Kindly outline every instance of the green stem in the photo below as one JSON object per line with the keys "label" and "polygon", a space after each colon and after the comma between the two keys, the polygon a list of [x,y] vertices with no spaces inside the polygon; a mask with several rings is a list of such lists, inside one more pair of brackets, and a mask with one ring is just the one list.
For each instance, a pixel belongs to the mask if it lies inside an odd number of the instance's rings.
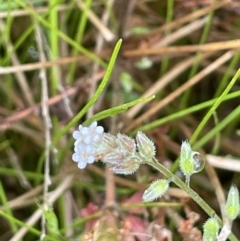
{"label": "green stem", "polygon": [[5,212],[1,210],[0,211],[0,216],[1,216],[7,220],[11,220],[11,222],[13,222],[19,226],[21,227],[25,227],[28,231],[37,236],[40,236],[41,232],[35,228],[32,227],[17,219]]}
{"label": "green stem", "polygon": [[[168,123],[172,121],[175,121],[188,115],[192,113],[196,112],[213,105],[216,102],[217,98],[210,100],[207,101],[188,108],[177,112],[167,116],[163,117],[162,118],[149,123],[137,128],[130,132],[131,135],[133,135],[137,133],[137,131],[141,130],[142,131],[147,131],[153,129],[162,125],[166,123]],[[225,96],[222,101],[225,101],[230,100],[234,98],[239,98],[240,94],[240,91],[235,91]]]}
{"label": "green stem", "polygon": [[[222,220],[217,216],[215,212],[199,195],[193,190],[189,187],[175,175],[171,172],[165,167],[161,164],[160,164],[156,158],[153,158],[153,160],[148,162],[147,163],[163,174],[166,178],[170,178],[174,179],[172,180],[176,185],[187,193],[188,193],[191,198],[211,217],[215,216],[220,225],[222,226],[223,224]],[[229,238],[232,241],[238,241],[238,240],[232,232]]]}
{"label": "green stem", "polygon": [[[13,216],[13,214],[11,208],[10,208],[6,193],[0,180],[0,201],[3,205],[5,210],[8,215]],[[10,222],[9,223],[9,227],[10,225],[11,230],[14,234],[18,230],[16,224],[10,219],[6,221]]]}

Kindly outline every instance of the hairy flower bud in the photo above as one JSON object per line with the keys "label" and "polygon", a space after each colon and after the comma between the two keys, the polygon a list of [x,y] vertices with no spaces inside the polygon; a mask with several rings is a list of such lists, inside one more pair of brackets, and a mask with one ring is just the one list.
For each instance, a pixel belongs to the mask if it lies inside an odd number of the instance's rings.
{"label": "hairy flower bud", "polygon": [[220,228],[220,227],[216,219],[216,218],[212,217],[214,218],[209,218],[205,223],[203,226],[203,241],[215,241],[217,238],[218,232]]}
{"label": "hairy flower bud", "polygon": [[186,177],[186,181],[189,186],[189,184],[190,176],[195,173],[200,172],[203,168],[205,164],[205,162],[200,153],[192,151],[190,144],[186,141],[184,141],[181,146],[180,159],[179,165],[182,172]]}
{"label": "hairy flower bud", "polygon": [[129,137],[126,135],[119,133],[117,135],[117,142],[122,149],[123,150],[127,152],[135,153],[136,149],[136,145],[134,139],[130,137]]}
{"label": "hairy flower bud", "polygon": [[182,144],[181,148],[180,157],[180,163],[179,161],[180,168],[183,173],[185,176],[189,176],[193,174],[194,172],[194,163],[191,157],[192,151],[190,145],[187,141],[184,141]]}
{"label": "hairy flower bud", "polygon": [[115,149],[114,149],[109,153],[103,157],[103,162],[108,163],[113,165],[116,164],[124,162],[124,160],[126,157],[124,153],[118,148],[117,148]]}
{"label": "hairy flower bud", "polygon": [[154,181],[147,190],[146,189],[143,195],[143,200],[144,202],[148,202],[153,201],[153,200],[158,198],[165,194],[168,188],[169,188],[169,184],[172,179],[167,179],[169,180],[163,179],[159,179],[161,180]]}
{"label": "hairy flower bud", "polygon": [[117,148],[118,146],[117,140],[116,137],[108,133],[104,133],[103,137],[102,138],[102,143],[101,143],[107,150],[111,150]]}
{"label": "hairy flower bud", "polygon": [[238,216],[240,212],[239,193],[238,188],[234,185],[232,185],[229,191],[226,204],[225,207],[225,212],[228,219],[232,221]]}
{"label": "hairy flower bud", "polygon": [[120,162],[113,166],[112,171],[117,174],[121,174],[128,175],[132,174],[138,170],[140,166],[140,164],[136,158],[132,157],[129,156],[125,158],[124,162]]}
{"label": "hairy flower bud", "polygon": [[151,160],[154,156],[155,158],[155,148],[154,144],[144,133],[139,131],[137,134],[136,138],[138,150],[141,157],[145,159],[146,161]]}

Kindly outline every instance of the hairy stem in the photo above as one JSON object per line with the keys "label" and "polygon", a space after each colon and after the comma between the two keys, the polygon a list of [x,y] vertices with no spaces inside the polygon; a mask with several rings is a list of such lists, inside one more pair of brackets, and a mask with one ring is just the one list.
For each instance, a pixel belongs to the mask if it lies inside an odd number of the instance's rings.
{"label": "hairy stem", "polygon": [[[176,185],[187,193],[188,193],[191,198],[211,217],[215,216],[221,226],[223,225],[223,223],[221,219],[217,216],[215,212],[199,195],[182,181],[175,175],[171,172],[165,167],[161,164],[160,164],[156,158],[155,159],[154,157],[152,161],[148,161],[147,163],[159,171],[167,178],[172,178],[172,180]],[[235,241],[239,240],[235,237],[235,235],[231,233],[232,234],[228,237],[231,241]]]}

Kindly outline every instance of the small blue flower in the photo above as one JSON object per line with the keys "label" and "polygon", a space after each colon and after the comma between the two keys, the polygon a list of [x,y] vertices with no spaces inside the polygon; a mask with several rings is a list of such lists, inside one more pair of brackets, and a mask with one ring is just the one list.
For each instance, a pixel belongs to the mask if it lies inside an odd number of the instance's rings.
{"label": "small blue flower", "polygon": [[95,158],[92,152],[92,149],[90,145],[79,145],[75,147],[75,152],[72,157],[73,161],[78,162],[78,166],[80,169],[84,169],[86,166],[86,165],[94,162]]}
{"label": "small blue flower", "polygon": [[100,140],[103,134],[104,130],[102,126],[97,126],[97,122],[95,121],[88,127],[84,127],[81,125],[79,125],[79,131],[74,131],[73,134],[73,138],[77,140],[77,142],[81,142],[86,144],[90,144],[92,141],[96,143],[97,142]]}
{"label": "small blue flower", "polygon": [[78,131],[74,131],[73,134],[73,138],[76,140],[74,144],[74,150],[75,152],[72,157],[73,161],[78,162],[78,166],[80,169],[84,169],[88,163],[93,163],[95,159],[96,153],[96,148],[97,144],[101,141],[103,134],[104,130],[102,126],[97,126],[97,122],[95,121],[88,127],[84,127],[81,125],[79,125]]}
{"label": "small blue flower", "polygon": [[73,138],[77,140],[78,139],[82,137],[81,131],[83,128],[82,124],[81,126],[80,124],[78,129],[80,130],[78,131],[74,131],[73,134]]}
{"label": "small blue flower", "polygon": [[83,126],[81,125],[79,125],[79,131],[74,131],[73,134],[72,133],[74,139],[76,140],[74,144],[75,146],[79,143],[82,143],[83,141],[83,134],[81,132],[83,128]]}

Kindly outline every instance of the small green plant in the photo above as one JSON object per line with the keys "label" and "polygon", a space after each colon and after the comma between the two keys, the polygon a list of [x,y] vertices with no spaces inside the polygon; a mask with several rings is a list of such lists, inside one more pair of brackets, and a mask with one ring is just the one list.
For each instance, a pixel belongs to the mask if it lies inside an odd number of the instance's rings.
{"label": "small green plant", "polygon": [[[78,162],[78,167],[82,169],[86,167],[87,164],[101,160],[105,163],[111,164],[113,173],[119,174],[130,175],[137,171],[142,164],[149,164],[164,174],[166,178],[154,181],[144,193],[142,198],[144,202],[149,202],[160,197],[165,194],[169,187],[170,182],[173,182],[188,193],[211,217],[206,222],[203,227],[203,241],[226,240],[231,232],[231,225],[226,226],[225,224],[218,237],[218,232],[222,223],[213,210],[207,205],[205,201],[200,198],[189,186],[190,182],[190,176],[195,173],[199,172],[204,168],[205,162],[202,156],[199,152],[193,151],[189,143],[185,141],[182,143],[180,155],[180,169],[186,177],[186,185],[180,179],[159,163],[155,157],[156,152],[154,143],[141,131],[138,132],[135,140],[129,136],[119,133],[115,136],[108,133],[105,133],[103,127],[97,125],[96,120],[88,127],[79,126],[79,130],[72,133],[75,140],[74,148],[73,161]],[[227,218],[231,222],[237,217],[240,211],[238,190],[236,186],[232,186],[229,192],[228,198],[225,207],[225,213]],[[223,238],[223,232],[225,236]]]}
{"label": "small green plant", "polygon": [[[202,170],[205,162],[200,153],[194,151],[207,145],[208,151],[214,142],[213,154],[227,154],[228,150],[224,148],[225,139],[239,128],[239,121],[240,106],[236,105],[240,94],[238,79],[240,75],[239,63],[240,55],[229,40],[238,41],[239,18],[235,4],[230,1],[213,1],[199,5],[198,1],[137,1],[120,1],[115,5],[114,1],[72,0],[68,1],[54,0],[4,0],[0,0],[0,46],[0,76],[1,80],[0,135],[0,241],[16,240],[33,241],[37,240],[68,241],[85,240],[89,220],[95,218],[88,213],[84,219],[81,211],[84,206],[96,200],[108,203],[108,190],[112,195],[112,201],[124,199],[137,188],[136,182],[129,186],[118,188],[103,188],[101,170],[97,167],[79,172],[75,181],[72,171],[72,165],[78,166],[81,170],[98,160],[111,165],[114,173],[128,175],[135,173],[143,164],[162,173],[161,179],[153,181],[145,191],[142,197],[144,203],[137,203],[145,207],[160,206],[164,203],[148,203],[161,197],[167,192],[169,187],[175,185],[186,192],[210,217],[203,226],[203,240],[238,240],[231,232],[233,222],[239,215],[239,196],[237,187],[231,186],[221,219],[215,213],[199,195],[193,191],[193,174]],[[175,123],[187,123],[194,130],[189,141],[183,141],[178,161],[174,162],[170,170],[162,165],[156,158],[155,144],[143,133],[167,124],[169,127],[171,140],[175,140],[174,134],[182,131],[175,129]],[[104,132],[103,128],[97,125],[97,121],[115,116],[123,112],[120,119],[109,124],[109,129],[118,127],[115,122],[119,122],[124,133],[130,133],[133,138],[121,133],[114,135]],[[83,123],[74,135],[75,141],[73,159],[75,163],[69,165],[69,158],[72,154],[73,139],[67,137],[78,122]],[[116,240],[115,233],[107,237],[100,227],[98,234],[89,240]],[[218,28],[219,13],[229,16],[229,11],[234,12],[231,18],[224,19],[224,24],[227,28]],[[104,216],[103,226],[113,222],[100,208],[95,217]],[[140,105],[127,111],[130,107],[153,99],[156,94],[158,100],[150,105],[158,108]],[[127,212],[123,212],[115,229],[122,232],[122,218]],[[127,42],[118,57],[122,35]],[[109,175],[105,175],[106,187],[112,180],[112,175],[107,171]],[[174,173],[178,168],[183,174],[183,181]],[[122,96],[109,104],[108,97]],[[193,43],[196,54],[188,53]],[[112,57],[109,51],[114,44],[117,40]],[[41,205],[34,205],[36,198],[42,201]],[[106,191],[105,199],[98,193]],[[214,116],[215,126],[209,120]],[[197,185],[206,190],[202,182]],[[208,50],[208,43],[215,47]],[[118,177],[116,180],[130,182]],[[233,72],[237,74],[230,80]],[[222,48],[231,48],[226,52]],[[127,2],[132,3],[122,8]],[[114,85],[119,82],[120,88]],[[206,115],[201,115],[208,109]]]}

